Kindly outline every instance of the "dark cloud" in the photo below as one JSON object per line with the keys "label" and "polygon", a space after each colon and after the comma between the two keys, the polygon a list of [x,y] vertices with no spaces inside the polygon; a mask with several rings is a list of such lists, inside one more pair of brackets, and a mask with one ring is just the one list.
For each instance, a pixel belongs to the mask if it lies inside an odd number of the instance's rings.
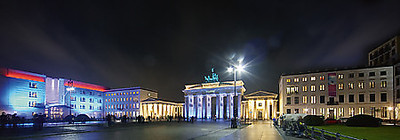
{"label": "dark cloud", "polygon": [[163,1],[130,1],[122,2],[98,1],[94,2],[86,1],[76,2],[0,1],[0,58],[1,66],[42,73],[52,76],[70,78],[113,88],[135,86],[141,86],[158,90],[160,98],[183,101],[182,90],[185,84],[202,82],[204,75],[209,74],[209,70],[214,67],[222,80],[231,80],[232,76],[225,72],[230,62],[230,58],[244,58],[244,62],[248,63],[247,72],[239,75],[246,83],[247,91],[264,90],[278,92],[278,80],[281,73],[302,72],[318,69],[341,67],[364,66],[367,62],[367,52],[380,43],[388,39],[400,31],[400,10],[398,1],[368,1],[298,1],[263,1],[259,2],[239,1],[214,2],[194,1],[175,2]]}

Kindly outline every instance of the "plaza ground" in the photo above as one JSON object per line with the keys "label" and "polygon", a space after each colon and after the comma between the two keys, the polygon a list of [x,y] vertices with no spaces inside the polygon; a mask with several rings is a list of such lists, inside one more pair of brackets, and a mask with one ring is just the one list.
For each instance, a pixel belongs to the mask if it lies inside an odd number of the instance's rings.
{"label": "plaza ground", "polygon": [[256,139],[281,140],[283,139],[275,129],[270,121],[259,121],[255,122],[251,125],[245,126],[244,125],[237,129],[230,129],[230,121],[219,121],[215,122],[209,121],[198,121],[194,123],[184,122],[158,122],[139,124],[138,123],[126,125],[118,125],[109,128],[102,125],[74,126],[52,127],[46,128],[41,131],[34,131],[31,129],[22,129],[13,131],[12,129],[8,130],[9,132],[1,133],[2,138],[7,139],[86,139],[129,139],[152,140],[158,139],[169,140],[167,139],[180,140],[188,140],[186,139],[197,140],[230,139]]}
{"label": "plaza ground", "polygon": [[326,130],[332,132],[338,132],[341,134],[361,139],[375,140],[392,139],[396,139],[400,138],[400,127],[398,126],[391,126],[371,127],[348,127],[344,125],[326,125],[324,126],[316,126],[316,128],[318,128]]}

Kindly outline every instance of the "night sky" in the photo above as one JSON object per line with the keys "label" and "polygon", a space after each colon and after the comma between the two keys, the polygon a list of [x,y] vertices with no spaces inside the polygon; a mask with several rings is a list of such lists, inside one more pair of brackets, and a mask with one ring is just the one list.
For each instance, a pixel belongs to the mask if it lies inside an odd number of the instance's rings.
{"label": "night sky", "polygon": [[400,1],[359,0],[338,2],[312,1],[284,1],[280,0],[255,2],[251,1],[220,1],[200,2],[186,1],[179,2],[163,1],[129,1],[125,2],[75,1],[50,1],[42,2],[4,0],[0,1],[0,66],[39,73],[54,77],[61,77],[101,85],[112,88],[141,86],[159,91],[159,97],[168,100],[183,101],[184,84],[199,83],[204,81],[203,76],[210,74],[210,69],[214,67],[221,80],[232,80],[233,76],[225,71],[232,59],[244,58],[247,70],[239,76],[244,80],[248,93],[259,90],[278,92],[278,81],[281,73],[294,73],[337,68],[367,66],[367,52],[400,32]]}

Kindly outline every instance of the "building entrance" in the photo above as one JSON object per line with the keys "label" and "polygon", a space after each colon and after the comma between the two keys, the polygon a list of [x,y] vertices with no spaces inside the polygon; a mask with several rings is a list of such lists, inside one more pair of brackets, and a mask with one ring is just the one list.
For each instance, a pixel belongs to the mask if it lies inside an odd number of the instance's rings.
{"label": "building entrance", "polygon": [[258,110],[257,113],[257,118],[258,120],[262,120],[263,118],[263,116],[262,118],[263,114],[261,110]]}

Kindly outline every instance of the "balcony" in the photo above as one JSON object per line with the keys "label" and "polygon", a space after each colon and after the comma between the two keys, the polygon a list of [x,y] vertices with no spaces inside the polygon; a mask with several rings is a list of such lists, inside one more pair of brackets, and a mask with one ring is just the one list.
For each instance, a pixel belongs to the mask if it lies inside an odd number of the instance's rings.
{"label": "balcony", "polygon": [[327,102],[327,105],[339,105],[339,102],[337,101],[331,101]]}

